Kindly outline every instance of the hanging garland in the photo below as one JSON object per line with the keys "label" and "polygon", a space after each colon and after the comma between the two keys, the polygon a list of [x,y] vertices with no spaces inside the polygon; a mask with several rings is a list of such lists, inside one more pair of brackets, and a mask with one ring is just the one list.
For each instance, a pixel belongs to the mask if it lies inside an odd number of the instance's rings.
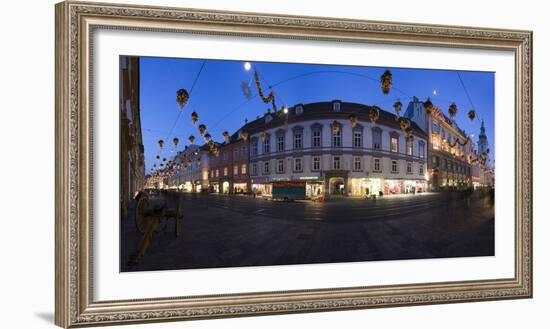
{"label": "hanging garland", "polygon": [[457,107],[455,103],[453,102],[449,107],[448,112],[451,118],[452,118],[453,120],[456,115],[457,111]]}
{"label": "hanging garland", "polygon": [[392,75],[390,71],[388,70],[387,70],[381,75],[380,79],[381,83],[381,88],[384,95],[385,95],[389,94],[392,84]]}
{"label": "hanging garland", "polygon": [[275,103],[275,97],[273,91],[270,91],[269,95],[266,98],[265,96],[262,89],[259,79],[258,71],[254,70],[254,74],[255,82],[258,92],[258,94],[264,103],[268,103],[271,102],[273,109],[274,112],[277,112],[277,107]]}
{"label": "hanging garland", "polygon": [[378,119],[379,117],[379,112],[378,108],[372,107],[369,112],[369,118],[372,124],[374,125]]}
{"label": "hanging garland", "polygon": [[180,111],[184,111],[183,110],[189,99],[189,94],[186,89],[179,89],[177,92],[176,101],[179,107],[180,107]]}
{"label": "hanging garland", "polygon": [[402,109],[402,103],[399,101],[398,101],[394,103],[393,106],[396,113],[396,120],[398,120],[400,116],[400,113]]}
{"label": "hanging garland", "polygon": [[357,116],[354,114],[350,114],[348,118],[350,122],[352,128],[355,128],[357,124]]}

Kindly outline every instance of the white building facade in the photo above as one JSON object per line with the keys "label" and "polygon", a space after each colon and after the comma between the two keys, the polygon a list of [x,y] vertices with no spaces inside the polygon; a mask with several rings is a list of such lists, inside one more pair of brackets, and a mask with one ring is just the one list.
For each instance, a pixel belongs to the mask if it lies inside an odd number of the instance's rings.
{"label": "white building facade", "polygon": [[206,146],[190,145],[184,150],[178,153],[174,158],[175,167],[174,174],[169,180],[168,184],[172,187],[175,187],[186,192],[201,192],[201,190],[208,188],[209,184],[208,174],[209,170],[209,152]]}
{"label": "white building facade", "polygon": [[268,113],[252,125],[250,137],[250,176],[252,190],[256,193],[271,194],[271,183],[275,181],[306,181],[306,192],[308,197],[314,197],[320,194],[327,196],[358,196],[424,192],[427,186],[426,149],[427,143],[425,134],[417,127],[413,125],[413,141],[408,141],[393,114],[378,109],[379,117],[373,124],[368,116],[372,107],[360,104],[334,101],[330,102],[296,105],[286,113]]}

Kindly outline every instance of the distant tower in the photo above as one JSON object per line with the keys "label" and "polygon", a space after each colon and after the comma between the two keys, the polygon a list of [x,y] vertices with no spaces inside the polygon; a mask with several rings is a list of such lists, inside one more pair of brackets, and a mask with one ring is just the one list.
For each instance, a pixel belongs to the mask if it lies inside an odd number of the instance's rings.
{"label": "distant tower", "polygon": [[478,143],[478,153],[484,153],[489,147],[486,134],[485,131],[484,122],[482,119],[482,122],[479,136]]}

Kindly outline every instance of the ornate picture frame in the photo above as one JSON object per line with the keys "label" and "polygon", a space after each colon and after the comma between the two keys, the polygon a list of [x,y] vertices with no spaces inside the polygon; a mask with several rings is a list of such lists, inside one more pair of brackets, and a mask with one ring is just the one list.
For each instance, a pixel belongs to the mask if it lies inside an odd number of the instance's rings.
{"label": "ornate picture frame", "polygon": [[[532,261],[532,32],[525,31],[325,18],[276,15],[78,2],[66,1],[56,5],[56,174],[56,250],[55,323],[62,327],[219,318],[228,317],[357,309],[526,298],[531,298],[533,290]],[[95,301],[93,297],[93,240],[91,234],[94,223],[93,178],[93,83],[92,34],[99,29],[187,33],[215,35],[342,42],[441,47],[446,48],[507,50],[514,52],[515,64],[515,270],[513,277],[483,280],[365,286],[252,293],[245,291],[231,294],[105,301]]]}

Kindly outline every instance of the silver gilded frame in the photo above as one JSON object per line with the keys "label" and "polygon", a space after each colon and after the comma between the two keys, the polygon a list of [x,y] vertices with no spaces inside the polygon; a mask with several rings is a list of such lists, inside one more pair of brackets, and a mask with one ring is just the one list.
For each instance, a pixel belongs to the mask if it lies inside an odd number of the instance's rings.
{"label": "silver gilded frame", "polygon": [[[133,323],[324,311],[524,298],[532,298],[532,32],[526,31],[355,20],[171,8],[93,3],[67,1],[56,5],[56,205],[55,251],[56,265],[55,324],[64,327]],[[91,228],[93,224],[92,193],[92,109],[91,98],[93,87],[91,81],[91,36],[96,29],[117,29],[141,31],[163,31],[238,36],[356,42],[433,46],[478,49],[494,49],[509,50],[515,52],[515,153],[516,161],[515,200],[515,274],[513,278],[497,278],[489,280],[342,288],[200,296],[94,302],[92,298],[92,282]]]}

